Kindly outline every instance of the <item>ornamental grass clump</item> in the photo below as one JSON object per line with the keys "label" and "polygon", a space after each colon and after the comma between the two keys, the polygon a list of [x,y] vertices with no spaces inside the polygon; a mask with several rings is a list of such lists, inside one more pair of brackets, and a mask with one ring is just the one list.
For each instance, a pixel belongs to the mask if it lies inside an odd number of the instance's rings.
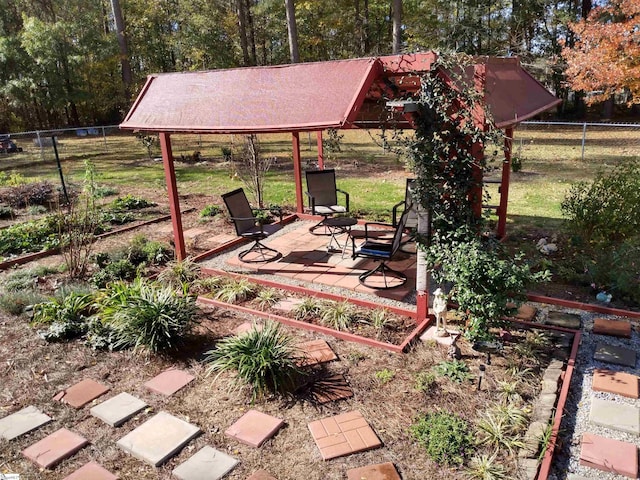
{"label": "ornamental grass clump", "polygon": [[337,330],[347,330],[354,324],[358,312],[354,306],[346,300],[342,302],[327,302],[322,308],[320,312],[320,317],[323,324]]}
{"label": "ornamental grass clump", "polygon": [[294,339],[281,330],[280,325],[274,322],[267,322],[262,329],[252,329],[242,335],[230,337],[223,340],[212,350],[207,353],[208,373],[217,373],[218,376],[228,370],[236,373],[234,384],[239,387],[246,386],[251,389],[253,400],[269,393],[274,394],[285,394],[293,390],[297,378],[303,373],[299,367],[299,353],[294,343]]}

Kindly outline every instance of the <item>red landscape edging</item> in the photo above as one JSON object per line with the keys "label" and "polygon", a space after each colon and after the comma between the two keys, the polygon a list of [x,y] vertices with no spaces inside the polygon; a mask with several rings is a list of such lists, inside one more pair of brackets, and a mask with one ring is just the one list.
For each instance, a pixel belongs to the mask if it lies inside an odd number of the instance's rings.
{"label": "red landscape edging", "polygon": [[550,297],[532,294],[527,294],[528,300],[535,302],[555,305],[598,313],[629,317],[631,318],[640,319],[640,312],[636,312],[598,305]]}

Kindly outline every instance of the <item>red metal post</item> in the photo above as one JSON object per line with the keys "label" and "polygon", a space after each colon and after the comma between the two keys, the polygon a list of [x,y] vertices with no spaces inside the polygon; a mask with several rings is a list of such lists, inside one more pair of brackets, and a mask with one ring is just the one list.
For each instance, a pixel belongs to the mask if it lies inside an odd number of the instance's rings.
{"label": "red metal post", "polygon": [[302,186],[302,170],[300,150],[299,132],[292,132],[292,142],[294,170],[296,193],[296,197],[297,213],[303,213],[304,209]]}
{"label": "red metal post", "polygon": [[470,199],[473,203],[472,207],[474,213],[477,218],[481,218],[482,214],[483,186],[483,171],[481,167],[481,163],[483,160],[484,153],[482,143],[477,142],[472,145],[472,154],[475,159],[472,174],[474,181],[474,185],[469,193]]}
{"label": "red metal post", "polygon": [[167,185],[170,210],[172,220],[173,232],[177,261],[183,261],[186,257],[186,252],[179,201],[175,171],[173,160],[170,137],[169,133],[159,133],[165,176],[165,180]]}
{"label": "red metal post", "polygon": [[511,161],[513,136],[514,128],[510,127],[505,130],[504,151],[505,158],[502,167],[502,177],[500,189],[500,204],[498,212],[498,219],[497,234],[498,238],[503,238],[506,233],[506,225],[508,202],[509,187],[510,181]]}
{"label": "red metal post", "polygon": [[428,314],[428,302],[429,296],[428,291],[421,291],[417,293],[416,301],[417,305],[416,314],[416,324],[420,324],[422,322],[427,318]]}
{"label": "red metal post", "polygon": [[324,162],[323,141],[323,133],[321,130],[317,132],[317,139],[318,161],[318,169],[323,171],[324,167]]}

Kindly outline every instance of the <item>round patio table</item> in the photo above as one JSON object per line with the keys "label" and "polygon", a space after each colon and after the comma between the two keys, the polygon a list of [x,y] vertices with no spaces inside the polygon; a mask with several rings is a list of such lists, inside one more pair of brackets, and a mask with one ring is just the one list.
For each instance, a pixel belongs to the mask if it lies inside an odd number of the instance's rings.
{"label": "round patio table", "polygon": [[[332,252],[340,252],[344,255],[345,250],[348,246],[349,238],[345,239],[343,244],[341,245],[338,239],[338,236],[344,234],[349,234],[352,226],[357,224],[357,219],[350,217],[333,217],[325,220],[324,224],[330,232],[330,239],[327,247],[327,251]],[[334,242],[336,247],[334,249]]]}

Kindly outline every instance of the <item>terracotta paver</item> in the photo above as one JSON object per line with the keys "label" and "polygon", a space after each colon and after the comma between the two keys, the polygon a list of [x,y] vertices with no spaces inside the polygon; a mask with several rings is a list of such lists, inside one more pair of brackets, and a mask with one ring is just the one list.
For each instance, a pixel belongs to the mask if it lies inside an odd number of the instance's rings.
{"label": "terracotta paver", "polygon": [[34,406],[28,406],[21,410],[0,419],[0,438],[7,440],[11,440],[36,429],[46,424],[52,420],[49,416],[43,413]]}
{"label": "terracotta paver", "polygon": [[145,387],[153,391],[153,392],[168,396],[172,395],[187,385],[196,378],[187,372],[179,369],[172,368],[167,370],[166,370],[144,384]]}
{"label": "terracotta paver", "polygon": [[612,472],[632,478],[637,478],[638,474],[638,450],[636,446],[632,444],[599,436],[591,433],[584,433],[582,437],[580,459],[580,465],[589,467],[608,472]]}
{"label": "terracotta paver", "polygon": [[526,321],[533,321],[537,313],[537,308],[527,304],[522,304],[519,308],[516,314],[515,318]]}
{"label": "terracotta paver", "polygon": [[92,379],[86,379],[57,394],[54,398],[70,405],[76,408],[80,408],[109,391],[110,388]]}
{"label": "terracotta paver", "polygon": [[245,334],[254,329],[260,331],[263,329],[263,325],[253,322],[244,322],[234,329],[234,333],[237,337],[238,336]]}
{"label": "terracotta paver", "polygon": [[304,342],[296,345],[302,357],[300,364],[305,366],[309,366],[336,360],[337,356],[325,340],[313,340],[312,341]]}
{"label": "terracotta paver", "polygon": [[276,303],[273,308],[286,312],[291,312],[300,305],[303,301],[303,299],[294,297],[288,297],[290,298],[285,298]]}
{"label": "terracotta paver", "polygon": [[114,427],[120,426],[137,413],[146,407],[147,403],[142,400],[127,393],[123,392],[91,408],[90,411],[91,415]]}
{"label": "terracotta paver", "polygon": [[165,412],[161,411],[153,417],[116,442],[118,446],[135,457],[154,466],[158,466],[162,464],[178,452],[192,439],[200,433],[199,428]]}
{"label": "terracotta paver", "polygon": [[343,375],[337,374],[314,381],[305,393],[305,397],[313,403],[322,404],[345,399],[353,397],[353,391],[346,381]]}
{"label": "terracotta paver", "polygon": [[261,469],[255,472],[246,479],[247,480],[277,480],[276,478],[271,475],[266,471]]}
{"label": "terracotta paver", "polygon": [[266,414],[252,409],[247,412],[238,420],[225,431],[225,434],[241,442],[253,447],[258,448],[267,440],[275,435],[280,428],[284,425],[284,420]]}
{"label": "terracotta paver", "polygon": [[597,318],[594,320],[593,333],[597,334],[628,338],[631,338],[631,326],[630,322],[617,320],[613,320],[602,318]]}
{"label": "terracotta paver", "polygon": [[22,454],[42,467],[47,468],[51,468],[63,460],[71,456],[89,443],[87,439],[65,428],[63,428],[51,434],[38,442],[23,450]]}
{"label": "terracotta paver", "polygon": [[107,470],[96,462],[93,461],[86,464],[62,480],[116,480],[119,478]]}
{"label": "terracotta paver", "polygon": [[594,354],[593,358],[598,361],[631,367],[635,369],[636,361],[636,351],[628,348],[615,346],[602,342],[598,342]]}
{"label": "terracotta paver", "polygon": [[616,394],[630,398],[639,398],[640,394],[640,377],[628,373],[615,371],[604,369],[595,369],[593,374],[592,385],[592,390],[606,392]]}
{"label": "terracotta paver", "polygon": [[309,423],[308,427],[320,451],[322,458],[326,460],[380,447],[382,443],[359,411],[353,411]]}
{"label": "terracotta paver", "polygon": [[347,480],[402,480],[392,462],[386,462],[386,463],[371,465],[347,470]]}
{"label": "terracotta paver", "polygon": [[234,468],[239,463],[238,460],[224,453],[209,446],[205,446],[191,457],[173,470],[173,475],[181,480],[217,480],[222,478]]}

